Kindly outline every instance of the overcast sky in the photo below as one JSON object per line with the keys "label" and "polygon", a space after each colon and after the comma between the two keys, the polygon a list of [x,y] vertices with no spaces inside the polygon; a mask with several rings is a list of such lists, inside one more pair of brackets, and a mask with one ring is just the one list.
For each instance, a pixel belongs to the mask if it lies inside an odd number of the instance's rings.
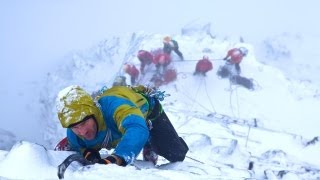
{"label": "overcast sky", "polygon": [[0,0],[0,79],[1,83],[0,92],[1,99],[5,102],[0,111],[3,116],[0,121],[8,122],[18,119],[23,115],[24,122],[33,117],[32,112],[27,113],[23,110],[33,94],[28,94],[28,89],[37,88],[37,82],[47,74],[54,65],[60,63],[62,57],[72,50],[79,50],[86,49],[104,39],[114,35],[139,31],[166,34],[179,34],[182,27],[195,20],[199,19],[212,23],[212,29],[213,33],[232,35],[240,34],[250,39],[262,38],[263,36],[286,32],[299,32],[313,34],[319,36],[320,31],[316,18],[320,17],[319,2],[315,0],[311,1],[269,0],[262,1],[250,0],[239,1],[235,0],[199,0],[195,1],[175,0],[161,0],[157,1],[137,0],[133,1],[121,0],[116,1],[106,0],[92,0],[88,1],[80,0],[28,0]]}
{"label": "overcast sky", "polygon": [[1,25],[0,42],[0,51],[1,63],[9,64],[10,69],[1,66],[1,73],[20,72],[29,78],[33,73],[29,69],[36,66],[42,69],[51,66],[45,66],[50,62],[55,61],[71,50],[87,48],[110,35],[129,32],[142,31],[169,34],[179,34],[181,27],[197,19],[212,21],[212,31],[227,34],[241,34],[245,36],[256,37],[268,34],[287,31],[296,32],[320,32],[315,18],[320,16],[318,9],[319,4],[316,0],[307,2],[284,0],[280,1],[272,0],[261,1],[249,0],[238,1],[234,0],[219,1],[215,0],[204,0],[192,1],[174,0],[148,1],[144,0],[128,1],[120,0],[116,1],[102,0],[85,1],[81,0],[53,0],[43,1],[31,0],[27,1],[3,0],[0,4],[0,21]]}

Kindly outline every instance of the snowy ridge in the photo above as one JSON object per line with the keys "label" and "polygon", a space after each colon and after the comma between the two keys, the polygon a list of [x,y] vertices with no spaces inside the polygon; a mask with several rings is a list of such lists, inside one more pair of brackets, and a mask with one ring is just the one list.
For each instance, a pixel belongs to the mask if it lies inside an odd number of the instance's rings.
{"label": "snowy ridge", "polygon": [[[201,33],[198,37],[193,27],[192,32],[174,36],[178,42],[186,60],[182,62],[177,60],[177,56],[173,54],[174,61],[171,65],[178,71],[178,79],[174,82],[160,88],[170,94],[163,103],[166,112],[178,132],[186,141],[190,149],[184,162],[168,164],[165,159],[160,159],[159,167],[154,167],[145,162],[137,161],[135,166],[121,167],[113,165],[92,165],[84,168],[78,164],[72,164],[65,174],[66,179],[104,179],[108,178],[119,179],[178,179],[243,179],[247,178],[262,179],[268,178],[289,179],[315,179],[320,178],[320,159],[319,144],[316,140],[310,144],[312,139],[319,136],[317,127],[313,124],[317,119],[318,112],[312,107],[320,107],[319,96],[317,96],[318,89],[312,82],[304,84],[294,79],[288,79],[280,69],[263,64],[256,60],[255,50],[252,45],[240,42],[230,42]],[[135,55],[139,49],[149,50],[156,49],[162,46],[162,34],[147,34],[142,32],[127,35],[123,37],[114,37],[106,40],[85,52],[78,52],[71,55],[55,72],[48,75],[41,97],[42,107],[42,117],[45,121],[44,137],[48,143],[47,150],[42,146],[28,142],[19,142],[9,151],[0,152],[0,177],[21,179],[30,178],[49,179],[56,178],[56,168],[71,152],[56,152],[52,150],[56,143],[65,136],[65,131],[60,125],[57,117],[55,99],[60,90],[72,84],[76,84],[84,88],[90,93],[100,89],[104,85],[110,87],[115,76],[124,73],[120,71],[123,63],[129,62],[139,66],[139,62]],[[216,75],[219,66],[225,64],[221,60],[229,48],[244,46],[249,49],[249,54],[241,64],[243,76],[254,79],[257,89],[253,92],[238,86],[231,85],[227,79],[219,79]],[[192,76],[197,59],[201,59],[203,55],[208,55],[213,61],[213,70],[208,73],[206,77]],[[13,167],[15,161],[21,157],[28,157],[17,167]],[[147,75],[152,75],[155,68],[151,66],[147,68]],[[35,176],[32,172],[41,172]],[[19,170],[19,174],[11,172]],[[143,84],[149,83],[142,79]],[[142,159],[140,154],[138,160]]]}
{"label": "snowy ridge", "polygon": [[318,88],[320,83],[320,78],[316,75],[320,69],[320,65],[318,60],[320,56],[319,52],[314,50],[314,47],[317,47],[317,43],[315,43],[319,41],[319,36],[313,36],[297,33],[296,34],[290,33],[284,33],[269,37],[264,40],[260,42],[256,43],[257,59],[262,62],[273,66],[281,69],[284,74],[289,78],[294,80],[303,81],[312,81]]}

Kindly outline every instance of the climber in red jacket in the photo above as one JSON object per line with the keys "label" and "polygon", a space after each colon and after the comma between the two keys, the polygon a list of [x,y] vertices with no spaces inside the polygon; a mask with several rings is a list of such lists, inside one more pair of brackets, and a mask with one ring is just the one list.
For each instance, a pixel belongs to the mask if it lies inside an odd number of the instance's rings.
{"label": "climber in red jacket", "polygon": [[196,68],[194,74],[195,75],[202,74],[200,75],[206,76],[206,73],[211,70],[212,70],[213,66],[211,61],[210,61],[208,56],[203,56],[203,59],[199,60],[196,65]]}

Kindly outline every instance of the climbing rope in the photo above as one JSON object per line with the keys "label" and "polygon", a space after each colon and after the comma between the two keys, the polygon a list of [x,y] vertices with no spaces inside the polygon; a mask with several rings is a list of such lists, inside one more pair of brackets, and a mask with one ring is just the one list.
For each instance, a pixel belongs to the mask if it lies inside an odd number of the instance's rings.
{"label": "climbing rope", "polygon": [[[211,113],[211,109],[210,111],[209,109],[205,107],[197,101],[195,99],[197,96],[199,92],[201,85],[203,81],[203,80],[202,78],[198,87],[194,96],[194,99],[193,97],[189,95],[184,92],[181,93],[187,97],[187,99],[193,100],[191,101],[193,102],[191,108],[189,109],[193,109],[194,105],[197,103],[198,105]],[[176,129],[178,129],[182,127],[189,122],[192,118],[191,118],[187,120]],[[182,88],[185,89],[187,88]]]}
{"label": "climbing rope", "polygon": [[[240,115],[239,106],[238,96],[237,89],[239,86],[235,85],[233,89],[232,85],[233,85],[231,81],[230,82],[230,93],[229,100],[230,108],[232,113],[235,118],[240,119]],[[236,96],[237,106],[238,115],[236,117],[232,103],[232,96],[234,91],[236,92]]]}
{"label": "climbing rope", "polygon": [[206,79],[204,79],[204,82],[206,94],[211,105],[213,109],[214,113],[216,113],[216,111],[214,106],[209,95],[209,94],[207,90]]}
{"label": "climbing rope", "polygon": [[[196,100],[196,98],[200,89],[202,82],[203,81],[200,81],[200,85],[198,87],[196,92],[193,99],[193,96],[182,91],[182,93],[185,97],[186,96],[187,99],[190,99],[193,103],[192,102],[192,106],[191,110],[193,108],[194,104],[197,104],[204,109],[211,113],[212,113],[212,110],[209,109],[204,106]],[[182,85],[182,89],[185,89],[187,88],[184,88]]]}

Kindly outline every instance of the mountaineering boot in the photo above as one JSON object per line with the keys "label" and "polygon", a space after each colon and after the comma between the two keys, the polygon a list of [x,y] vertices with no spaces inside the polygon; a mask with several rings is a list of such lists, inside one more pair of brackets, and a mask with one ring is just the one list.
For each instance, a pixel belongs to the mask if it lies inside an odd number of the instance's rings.
{"label": "mountaineering boot", "polygon": [[143,149],[143,160],[145,161],[149,161],[153,163],[155,165],[156,165],[158,158],[158,154],[155,153],[150,146],[145,146]]}

